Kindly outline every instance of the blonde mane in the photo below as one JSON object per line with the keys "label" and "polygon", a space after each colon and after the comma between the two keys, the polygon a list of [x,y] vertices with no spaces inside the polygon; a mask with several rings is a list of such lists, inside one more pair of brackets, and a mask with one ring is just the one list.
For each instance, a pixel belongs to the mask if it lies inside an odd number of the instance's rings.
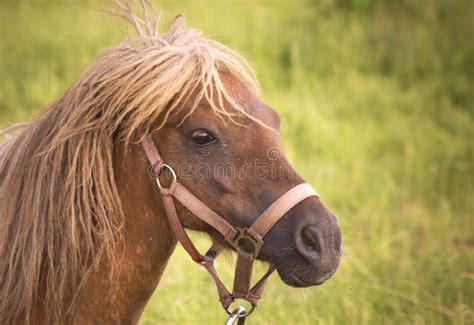
{"label": "blonde mane", "polygon": [[66,312],[72,312],[74,297],[84,280],[87,273],[102,260],[110,256],[117,241],[124,218],[112,168],[113,149],[118,140],[128,144],[140,128],[150,129],[152,122],[159,121],[159,128],[186,105],[186,117],[195,110],[199,102],[205,100],[219,117],[232,119],[237,115],[250,116],[230,94],[221,81],[220,74],[224,71],[238,78],[257,94],[259,88],[253,72],[244,59],[227,47],[206,37],[198,30],[185,27],[184,16],[177,17],[165,33],[158,32],[159,17],[149,2],[143,1],[137,5],[141,14],[135,13],[131,5],[119,2],[114,14],[126,19],[136,30],[138,35],[102,52],[77,82],[5,146],[0,151],[0,279],[0,324],[29,322],[29,316],[39,305],[50,322],[61,322]]}

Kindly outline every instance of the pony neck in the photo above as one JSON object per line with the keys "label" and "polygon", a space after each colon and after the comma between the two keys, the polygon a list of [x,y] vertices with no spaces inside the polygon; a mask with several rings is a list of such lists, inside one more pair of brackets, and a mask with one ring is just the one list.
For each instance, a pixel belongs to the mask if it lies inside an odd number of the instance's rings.
{"label": "pony neck", "polygon": [[[85,286],[84,294],[79,297],[77,314],[79,324],[82,316],[86,322],[125,323],[137,323],[148,301],[158,284],[170,257],[176,245],[176,240],[168,225],[161,200],[159,200],[159,193],[148,175],[148,163],[139,144],[130,143],[125,155],[123,147],[114,151],[114,171],[117,187],[122,203],[124,222],[122,230],[122,236],[115,253],[115,266],[111,277],[110,265],[105,265],[89,276]],[[94,314],[94,319],[89,318]]]}

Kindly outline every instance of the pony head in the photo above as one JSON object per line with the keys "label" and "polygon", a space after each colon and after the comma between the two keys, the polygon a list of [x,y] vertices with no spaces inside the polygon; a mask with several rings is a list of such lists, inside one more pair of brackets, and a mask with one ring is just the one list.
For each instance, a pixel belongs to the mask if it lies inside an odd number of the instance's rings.
{"label": "pony head", "polygon": [[[78,81],[1,150],[0,167],[0,324],[41,317],[54,321],[62,320],[84,306],[80,304],[94,288],[94,283],[102,283],[127,272],[135,272],[145,280],[107,286],[111,291],[131,285],[150,295],[175,244],[164,214],[159,192],[148,173],[148,161],[139,144],[141,131],[146,130],[153,138],[166,162],[174,167],[181,182],[200,199],[235,227],[248,227],[273,201],[303,180],[290,165],[284,155],[278,132],[280,123],[279,115],[262,101],[255,73],[241,56],[224,45],[206,37],[199,31],[185,26],[184,16],[177,17],[165,33],[158,32],[159,16],[142,1],[143,14],[141,18],[125,3],[115,13],[132,23],[139,35],[102,52]],[[336,218],[318,197],[305,200],[289,211],[268,233],[259,258],[275,265],[282,280],[289,285],[302,287],[320,284],[333,275],[339,264],[341,253],[341,234]],[[182,206],[178,206],[181,221],[187,228],[208,233],[214,241],[224,244],[221,236]]]}

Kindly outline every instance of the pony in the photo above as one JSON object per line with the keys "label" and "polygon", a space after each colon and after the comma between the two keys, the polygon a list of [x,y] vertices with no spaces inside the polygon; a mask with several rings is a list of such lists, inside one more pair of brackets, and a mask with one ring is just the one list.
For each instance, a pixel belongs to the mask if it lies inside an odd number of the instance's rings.
{"label": "pony", "polygon": [[[236,52],[195,29],[186,27],[185,18],[179,15],[163,33],[157,28],[161,17],[149,2],[141,1],[141,13],[128,3],[120,3],[112,13],[126,19],[136,30],[138,35],[103,51],[90,65],[80,79],[0,148],[0,324],[99,323],[137,323],[164,270],[177,242],[166,217],[159,191],[149,173],[149,164],[140,142],[143,129],[151,136],[166,161],[174,167],[183,184],[234,227],[248,227],[268,206],[289,189],[304,182],[286,160],[278,134],[280,119],[277,113],[262,101],[256,76],[249,64]],[[341,255],[341,232],[335,215],[316,197],[311,197],[294,206],[268,233],[258,259],[273,265],[284,282],[295,287],[318,285],[330,278],[338,267]],[[232,249],[217,232],[178,203],[179,217],[185,228],[209,234],[213,242]],[[275,166],[279,173],[262,173],[253,161]]]}

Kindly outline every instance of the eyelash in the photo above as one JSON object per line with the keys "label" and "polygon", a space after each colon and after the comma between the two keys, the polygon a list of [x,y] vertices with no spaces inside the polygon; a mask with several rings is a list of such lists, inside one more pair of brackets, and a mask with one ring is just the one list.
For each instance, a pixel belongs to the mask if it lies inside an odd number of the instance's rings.
{"label": "eyelash", "polygon": [[[193,131],[192,131],[190,135],[195,145],[200,146],[204,146],[208,145],[217,141],[216,137],[210,131],[203,129],[198,129]],[[200,137],[204,141],[200,143],[199,141],[198,141]],[[202,134],[196,134],[200,132]]]}

